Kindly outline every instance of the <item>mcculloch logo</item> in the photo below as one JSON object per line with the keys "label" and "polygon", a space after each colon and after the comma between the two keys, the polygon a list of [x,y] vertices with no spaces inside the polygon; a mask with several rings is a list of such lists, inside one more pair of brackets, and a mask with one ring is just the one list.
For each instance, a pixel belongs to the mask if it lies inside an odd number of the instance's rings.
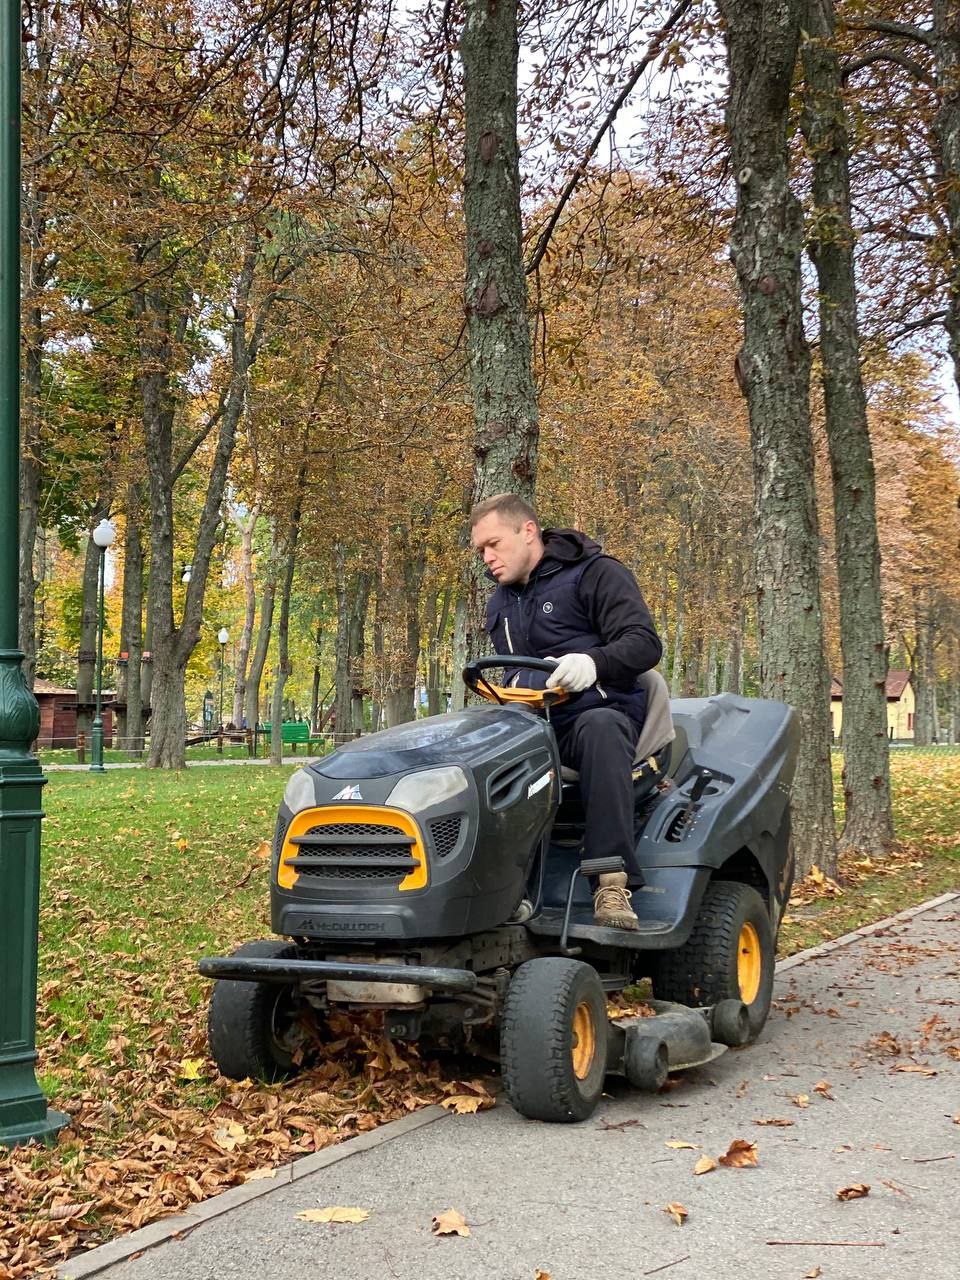
{"label": "mcculloch logo", "polygon": [[383,932],[385,928],[384,922],[340,921],[332,921],[314,918],[311,922],[314,927],[322,928],[326,931],[364,932]]}

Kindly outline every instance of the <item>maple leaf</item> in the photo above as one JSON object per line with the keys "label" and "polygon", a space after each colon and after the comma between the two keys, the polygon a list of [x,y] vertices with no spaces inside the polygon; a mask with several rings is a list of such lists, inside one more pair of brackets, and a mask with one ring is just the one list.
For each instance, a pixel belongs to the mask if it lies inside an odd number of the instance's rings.
{"label": "maple leaf", "polygon": [[295,1215],[298,1219],[310,1222],[333,1223],[361,1223],[370,1217],[370,1211],[361,1208],[334,1206],[329,1206],[323,1208],[303,1210]]}
{"label": "maple leaf", "polygon": [[822,1268],[818,1265],[805,1272],[804,1274],[803,1280],[819,1280],[822,1274]]}
{"label": "maple leaf", "polygon": [[683,1140],[670,1140],[665,1142],[665,1147],[676,1150],[683,1150],[687,1149],[692,1150],[698,1149],[695,1145]]}
{"label": "maple leaf", "polygon": [[842,1201],[848,1201],[866,1197],[870,1191],[870,1184],[860,1183],[855,1183],[838,1189],[836,1193],[836,1198]]}
{"label": "maple leaf", "polygon": [[671,1202],[665,1207],[663,1211],[672,1217],[678,1227],[682,1226],[688,1216],[688,1211],[682,1204],[675,1202]]}
{"label": "maple leaf", "polygon": [[249,1138],[243,1126],[232,1120],[228,1120],[225,1125],[220,1126],[215,1129],[212,1136],[215,1143],[225,1151],[233,1151],[237,1146],[247,1142]]}
{"label": "maple leaf", "polygon": [[703,1155],[696,1163],[693,1170],[694,1175],[701,1175],[716,1169],[718,1166],[717,1161],[707,1155]]}
{"label": "maple leaf", "polygon": [[813,1087],[813,1091],[828,1099],[833,1100],[833,1095],[831,1092],[832,1085],[826,1080],[819,1080]]}
{"label": "maple leaf", "polygon": [[445,1108],[453,1111],[457,1114],[474,1114],[481,1110],[489,1109],[495,1105],[495,1099],[489,1095],[467,1094],[450,1095],[441,1100],[441,1105]]}
{"label": "maple leaf", "polygon": [[742,1139],[735,1139],[730,1145],[725,1155],[720,1157],[720,1164],[732,1168],[754,1167],[758,1165],[757,1145]]}
{"label": "maple leaf", "polygon": [[432,1217],[431,1231],[437,1235],[449,1235],[468,1236],[472,1233],[461,1213],[452,1208]]}
{"label": "maple leaf", "polygon": [[797,1095],[791,1095],[791,1101],[799,1108],[804,1109],[809,1107],[809,1099],[808,1095],[802,1093]]}
{"label": "maple leaf", "polygon": [[272,846],[270,840],[261,840],[252,852],[252,856],[258,859],[267,859],[271,857],[272,851]]}
{"label": "maple leaf", "polygon": [[185,838],[181,837],[176,842],[176,847],[179,853],[185,852],[190,846],[189,841]]}
{"label": "maple leaf", "polygon": [[202,1070],[205,1060],[201,1058],[184,1058],[180,1063],[179,1079],[187,1080],[198,1080],[204,1077]]}
{"label": "maple leaf", "polygon": [[275,1178],[277,1170],[272,1167],[262,1167],[249,1171],[244,1174],[244,1181],[249,1182]]}
{"label": "maple leaf", "polygon": [[550,1273],[539,1268],[537,1268],[534,1276],[534,1280],[553,1280]]}

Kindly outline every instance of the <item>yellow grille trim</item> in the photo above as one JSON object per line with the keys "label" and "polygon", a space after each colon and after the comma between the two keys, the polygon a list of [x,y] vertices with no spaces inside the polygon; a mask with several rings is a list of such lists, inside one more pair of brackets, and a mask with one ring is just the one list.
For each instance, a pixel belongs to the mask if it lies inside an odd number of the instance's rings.
{"label": "yellow grille trim", "polygon": [[293,838],[304,835],[314,827],[345,823],[361,823],[379,826],[397,827],[414,840],[412,854],[419,864],[406,875],[397,887],[400,892],[425,888],[428,882],[428,866],[424,844],[418,825],[407,812],[387,807],[349,804],[336,806],[332,805],[306,809],[295,815],[286,831],[279,861],[277,879],[279,886],[286,889],[293,888],[298,878],[298,872],[288,861],[298,856],[298,846],[292,843]]}

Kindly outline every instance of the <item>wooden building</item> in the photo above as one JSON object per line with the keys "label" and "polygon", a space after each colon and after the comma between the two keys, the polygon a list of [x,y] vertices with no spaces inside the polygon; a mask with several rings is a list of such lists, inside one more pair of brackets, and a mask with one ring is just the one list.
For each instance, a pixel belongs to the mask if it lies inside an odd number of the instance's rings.
{"label": "wooden building", "polygon": [[[40,709],[40,729],[36,744],[38,748],[58,748],[75,749],[77,745],[77,690],[58,686],[42,679],[36,679],[33,687]],[[105,746],[112,746],[113,725],[111,704],[114,696],[113,691],[103,691],[102,712]],[[88,739],[86,746],[89,751],[90,744]],[[94,712],[91,706],[90,711],[92,717]]]}

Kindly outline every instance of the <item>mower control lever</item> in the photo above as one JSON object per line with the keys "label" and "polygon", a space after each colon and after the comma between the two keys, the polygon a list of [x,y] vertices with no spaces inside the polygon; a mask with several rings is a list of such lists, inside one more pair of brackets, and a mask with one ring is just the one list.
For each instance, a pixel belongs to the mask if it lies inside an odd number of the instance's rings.
{"label": "mower control lever", "polygon": [[682,814],[681,825],[685,826],[690,820],[708,785],[714,779],[711,771],[702,767],[698,772],[692,785],[688,802]]}

